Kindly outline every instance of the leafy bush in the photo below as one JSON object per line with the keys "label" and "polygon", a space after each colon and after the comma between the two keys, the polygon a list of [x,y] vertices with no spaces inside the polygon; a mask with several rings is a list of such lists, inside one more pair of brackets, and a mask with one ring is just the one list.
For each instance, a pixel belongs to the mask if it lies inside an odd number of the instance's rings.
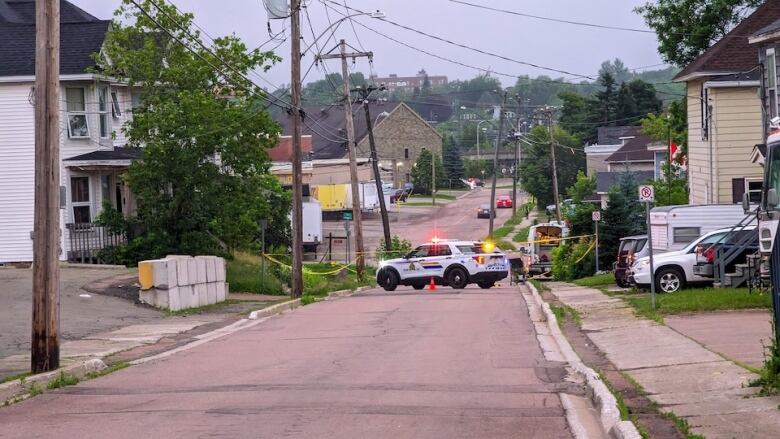
{"label": "leafy bush", "polygon": [[394,235],[391,240],[391,249],[387,251],[385,244],[384,239],[381,240],[375,252],[375,258],[377,261],[394,258],[402,257],[412,250],[412,245],[410,241],[403,239],[396,235]]}
{"label": "leafy bush", "polygon": [[553,250],[553,255],[552,260],[553,264],[552,273],[555,278],[559,280],[572,280],[592,275],[595,271],[595,255],[592,247],[593,241],[588,238],[582,238],[578,242],[574,243],[567,241]]}

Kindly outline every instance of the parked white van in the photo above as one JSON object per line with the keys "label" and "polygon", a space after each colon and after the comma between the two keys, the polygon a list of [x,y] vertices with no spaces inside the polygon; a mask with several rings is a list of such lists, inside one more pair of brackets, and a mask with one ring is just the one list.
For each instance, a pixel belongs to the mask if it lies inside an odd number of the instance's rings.
{"label": "parked white van", "polygon": [[[654,252],[667,252],[680,250],[701,236],[718,229],[734,226],[742,221],[746,215],[741,205],[724,205],[685,205],[657,207],[650,210],[650,221],[652,233],[652,247]],[[745,224],[755,224],[755,217],[751,222]]]}

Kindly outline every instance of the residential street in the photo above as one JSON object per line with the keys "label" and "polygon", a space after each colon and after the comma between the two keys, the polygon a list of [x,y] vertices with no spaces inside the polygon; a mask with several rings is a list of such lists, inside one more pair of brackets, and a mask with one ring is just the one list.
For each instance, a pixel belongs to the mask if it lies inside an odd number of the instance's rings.
{"label": "residential street", "polygon": [[505,286],[487,291],[471,288],[458,292],[443,287],[433,292],[403,288],[392,294],[374,290],[355,296],[304,307],[236,333],[161,360],[124,369],[108,376],[51,392],[0,410],[0,438],[78,437],[82,438],[197,437],[406,438],[505,437],[540,438],[571,437],[558,392],[579,393],[579,386],[564,383],[564,364],[545,361],[524,301],[516,288]]}

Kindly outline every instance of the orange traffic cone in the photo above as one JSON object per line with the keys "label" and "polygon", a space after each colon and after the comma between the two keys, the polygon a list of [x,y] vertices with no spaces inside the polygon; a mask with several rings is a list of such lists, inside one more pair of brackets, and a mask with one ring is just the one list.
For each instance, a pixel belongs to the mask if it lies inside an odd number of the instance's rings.
{"label": "orange traffic cone", "polygon": [[436,289],[436,285],[433,277],[431,277],[430,280],[429,287],[429,291],[435,291]]}

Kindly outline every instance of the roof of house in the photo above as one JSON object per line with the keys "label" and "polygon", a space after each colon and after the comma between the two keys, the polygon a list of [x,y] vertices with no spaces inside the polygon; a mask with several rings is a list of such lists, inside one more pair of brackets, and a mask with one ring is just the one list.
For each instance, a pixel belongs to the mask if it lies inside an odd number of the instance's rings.
{"label": "roof of house", "polygon": [[105,161],[128,160],[141,160],[143,152],[140,148],[120,147],[115,147],[111,150],[99,150],[64,159],[64,161]]}
{"label": "roof of house", "polygon": [[[35,25],[35,0],[0,0],[0,24],[18,24]],[[60,19],[61,23],[67,23],[91,21],[99,21],[98,19],[80,8],[65,0],[60,0]]]}
{"label": "roof of house", "polygon": [[[628,172],[598,172],[596,178],[596,193],[607,193],[615,185],[619,182],[620,178],[624,176]],[[636,182],[643,182],[649,179],[653,179],[655,176],[653,171],[637,171],[635,172],[629,172],[634,178]]]}
{"label": "roof of house", "polygon": [[610,126],[606,127],[598,127],[598,145],[617,145],[621,144],[621,137],[635,136],[639,134],[641,127],[633,126]]}
{"label": "roof of house", "polygon": [[754,32],[751,36],[751,38],[755,38],[759,37],[776,32],[776,31],[780,30],[780,18],[770,24]]}
{"label": "roof of house", "polygon": [[650,161],[654,161],[654,152],[647,149],[647,146],[653,142],[652,138],[640,133],[631,139],[627,139],[624,145],[614,153],[605,159],[605,162],[610,163],[618,163],[633,162]]}
{"label": "roof of house", "polygon": [[[302,134],[312,136],[312,149],[313,159],[334,159],[344,157],[347,153],[345,113],[342,106],[337,105],[318,107],[304,107],[305,116],[302,127]],[[355,139],[356,144],[360,143],[368,134],[367,126],[361,103],[353,105],[353,116]],[[402,105],[408,108],[406,104],[395,102],[371,102],[369,106],[372,122],[376,121],[382,112],[391,113]],[[282,133],[286,135],[290,134],[292,130],[291,118],[283,117],[279,122],[282,127]],[[376,125],[382,124],[385,119],[381,118]],[[427,124],[424,119],[420,118],[421,122]]]}
{"label": "roof of house", "polygon": [[674,81],[686,81],[699,76],[715,76],[722,74],[741,72],[750,70],[758,65],[758,56],[755,48],[749,44],[748,36],[770,25],[780,18],[780,0],[767,0],[750,15],[743,20],[722,38],[703,53],[676,75]]}
{"label": "roof of house", "polygon": [[[30,76],[35,74],[35,42],[36,36],[34,10],[35,0],[0,0],[0,76]],[[61,13],[60,74],[82,74],[95,65],[92,55],[101,50],[110,21],[98,19],[66,1],[61,0]]]}

